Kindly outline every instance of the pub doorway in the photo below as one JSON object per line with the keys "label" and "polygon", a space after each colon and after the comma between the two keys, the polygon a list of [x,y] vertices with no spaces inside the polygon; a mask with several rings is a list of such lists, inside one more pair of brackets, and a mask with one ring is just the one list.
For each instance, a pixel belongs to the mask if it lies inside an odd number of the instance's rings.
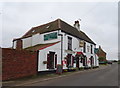
{"label": "pub doorway", "polygon": [[79,68],[79,57],[76,57],[76,67]]}
{"label": "pub doorway", "polygon": [[71,65],[71,58],[72,54],[68,54],[67,57],[67,67],[69,68]]}
{"label": "pub doorway", "polygon": [[92,67],[94,64],[94,59],[92,55],[90,58],[90,63]]}
{"label": "pub doorway", "polygon": [[49,52],[47,59],[47,68],[50,69],[54,69],[54,62],[55,52]]}

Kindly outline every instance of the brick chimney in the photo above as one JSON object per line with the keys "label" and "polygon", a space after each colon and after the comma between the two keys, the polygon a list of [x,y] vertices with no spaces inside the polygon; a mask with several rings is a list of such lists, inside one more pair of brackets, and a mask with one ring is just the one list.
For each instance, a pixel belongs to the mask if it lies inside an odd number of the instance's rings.
{"label": "brick chimney", "polygon": [[16,46],[17,51],[18,50],[22,50],[22,40],[20,38],[18,41],[17,39]]}
{"label": "brick chimney", "polygon": [[80,30],[80,25],[78,19],[76,22],[75,20],[74,26],[79,32]]}

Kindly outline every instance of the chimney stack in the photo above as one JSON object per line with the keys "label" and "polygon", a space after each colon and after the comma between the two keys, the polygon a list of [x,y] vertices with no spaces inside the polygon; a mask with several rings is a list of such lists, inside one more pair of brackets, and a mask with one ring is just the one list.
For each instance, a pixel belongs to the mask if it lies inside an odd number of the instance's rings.
{"label": "chimney stack", "polygon": [[78,20],[76,21],[75,22],[74,26],[79,32],[80,30],[80,25]]}

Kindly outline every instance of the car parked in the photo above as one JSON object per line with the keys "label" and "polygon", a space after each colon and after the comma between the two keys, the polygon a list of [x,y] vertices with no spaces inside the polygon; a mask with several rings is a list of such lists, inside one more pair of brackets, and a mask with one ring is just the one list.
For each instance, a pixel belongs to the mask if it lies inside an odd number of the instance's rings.
{"label": "car parked", "polygon": [[111,61],[107,61],[108,64],[112,64],[112,62]]}

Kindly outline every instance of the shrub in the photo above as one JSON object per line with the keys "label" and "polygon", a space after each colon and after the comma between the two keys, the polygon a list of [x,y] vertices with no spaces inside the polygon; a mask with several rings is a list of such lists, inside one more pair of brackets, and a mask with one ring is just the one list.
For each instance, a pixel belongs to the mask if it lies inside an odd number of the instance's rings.
{"label": "shrub", "polygon": [[103,61],[107,61],[105,57],[100,57],[98,58],[100,62]]}
{"label": "shrub", "polygon": [[84,70],[84,67],[80,67],[80,70]]}

